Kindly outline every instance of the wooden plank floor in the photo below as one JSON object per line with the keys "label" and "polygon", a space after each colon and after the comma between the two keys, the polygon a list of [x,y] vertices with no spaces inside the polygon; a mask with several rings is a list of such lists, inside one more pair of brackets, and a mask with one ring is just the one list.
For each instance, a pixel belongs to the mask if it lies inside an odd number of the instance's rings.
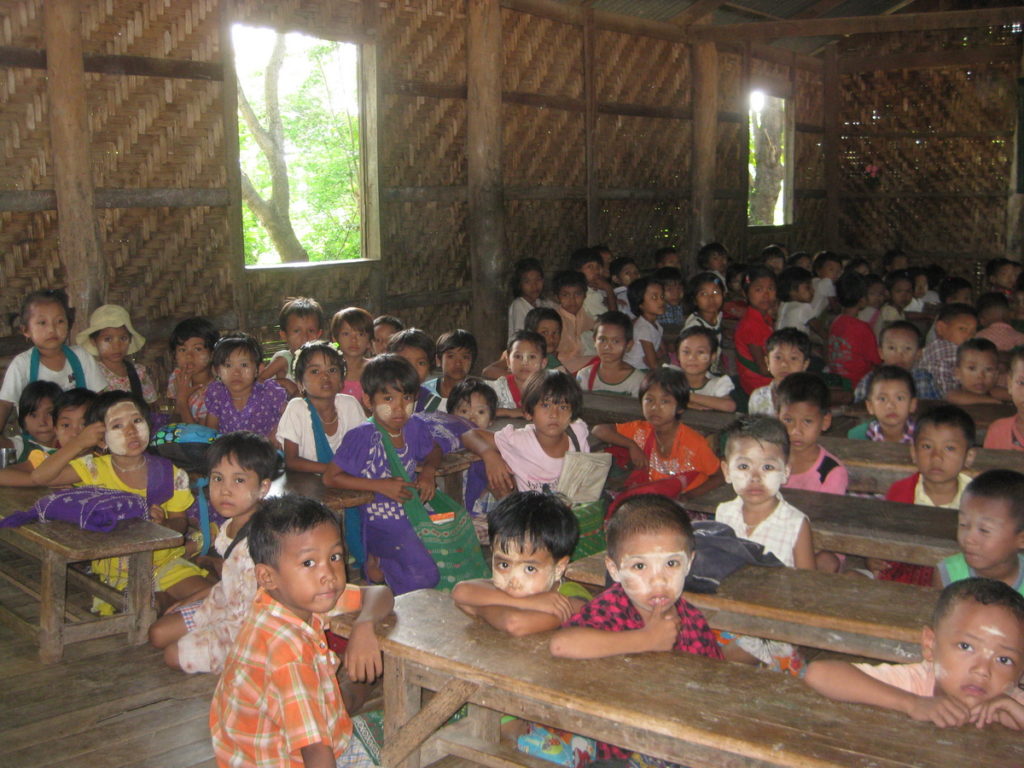
{"label": "wooden plank floor", "polygon": [[[66,646],[64,659],[55,665],[40,664],[34,643],[0,625],[0,765],[24,768],[73,765],[77,768],[213,768],[214,762],[207,721],[210,701],[217,676],[185,674],[165,668],[159,652],[147,646],[128,647],[122,634]],[[34,618],[32,600],[5,582],[0,582],[0,601],[23,616]]]}

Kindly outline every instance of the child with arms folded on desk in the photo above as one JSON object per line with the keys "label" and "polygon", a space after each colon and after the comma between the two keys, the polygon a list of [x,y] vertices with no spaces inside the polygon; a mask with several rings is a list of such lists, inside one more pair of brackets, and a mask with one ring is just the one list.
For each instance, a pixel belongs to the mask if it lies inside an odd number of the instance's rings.
{"label": "child with arms folded on desk", "polygon": [[577,374],[577,381],[584,391],[621,394],[635,397],[638,393],[640,384],[643,379],[644,374],[624,361],[624,357],[634,344],[633,335],[633,324],[625,314],[617,311],[610,311],[597,316],[594,337],[597,360],[581,369]]}
{"label": "child with arms folded on desk", "polygon": [[462,581],[453,588],[452,596],[459,608],[469,615],[479,617],[497,629],[517,636],[555,629],[577,612],[591,596],[581,585],[561,580],[579,537],[578,523],[570,508],[556,496],[535,491],[510,493],[487,514],[488,537],[491,549],[492,578]]}
{"label": "child with arms folded on desk", "polygon": [[985,449],[995,449],[1024,451],[1024,347],[1019,347],[1012,352],[1009,363],[1008,393],[1017,411],[1016,415],[994,421],[987,429],[984,444]]}
{"label": "child with arms folded on desk", "polygon": [[808,685],[829,698],[876,706],[903,712],[914,720],[929,721],[941,727],[955,727],[970,723],[980,728],[996,723],[1015,730],[1024,730],[1024,694],[1018,686],[1024,662],[1024,597],[1003,583],[992,579],[970,578],[947,586],[939,597],[930,626],[923,629],[921,642],[924,661],[907,664],[854,664],[838,661],[817,661],[810,664],[805,678]]}
{"label": "child with arms folded on desk", "polygon": [[[726,482],[731,483],[737,494],[737,499],[719,504],[714,518],[732,527],[737,536],[762,545],[765,551],[775,555],[785,566],[815,570],[815,560],[809,523],[805,515],[783,499],[778,491],[790,476],[788,465],[790,445],[786,428],[778,419],[765,416],[749,416],[740,418],[723,433],[725,458],[721,462]],[[788,644],[725,632],[716,632],[728,660],[749,664],[764,664],[773,669],[798,675],[803,663],[795,648]]]}
{"label": "child with arms folded on desk", "polygon": [[961,343],[956,352],[956,363],[954,374],[958,386],[946,392],[946,401],[956,405],[996,404],[1008,401],[1010,397],[1006,389],[996,384],[998,373],[998,352],[996,346],[987,339],[974,338]]}
{"label": "child with arms folded on desk", "polygon": [[[959,509],[964,491],[972,478],[964,471],[974,460],[976,434],[974,422],[966,412],[954,405],[942,405],[929,410],[918,419],[910,448],[911,458],[919,471],[892,484],[884,498],[891,501],[952,509]],[[886,561],[868,558],[868,567],[878,579],[925,585],[931,584],[934,578],[933,567]]]}
{"label": "child with arms folded on desk", "polygon": [[943,560],[936,569],[934,585],[941,587],[963,579],[978,577],[999,580],[1024,595],[1024,520],[1024,475],[1008,469],[997,469],[987,471],[975,477],[967,487],[961,500],[958,518],[958,542],[961,552]]}
{"label": "child with arms folded on desk", "polygon": [[593,427],[594,438],[627,449],[635,471],[626,482],[631,485],[674,479],[679,481],[670,488],[662,485],[665,495],[674,497],[699,488],[702,494],[721,485],[722,479],[719,463],[704,437],[683,423],[681,419],[686,408],[689,393],[684,375],[673,368],[664,367],[648,372],[640,388],[640,401],[644,419],[621,424],[604,424]]}
{"label": "child with arms folded on desk", "polygon": [[[929,372],[917,366],[924,345],[922,333],[914,324],[908,321],[898,321],[882,329],[878,343],[878,350],[882,365],[902,367],[909,372],[914,382],[917,397],[924,399],[940,399],[940,395],[932,377]],[[854,402],[862,402],[866,400],[871,380],[875,372],[868,372],[855,387]]]}
{"label": "child with arms folded on desk", "polygon": [[767,358],[766,363],[773,382],[752,391],[748,404],[748,412],[752,415],[768,415],[773,416],[777,414],[777,393],[779,386],[790,374],[806,371],[810,361],[811,342],[807,334],[794,328],[783,328],[772,333],[767,340],[765,346]]}
{"label": "child with arms folded on desk", "polygon": [[685,329],[680,335],[677,348],[678,361],[685,377],[690,391],[688,407],[698,410],[712,410],[730,413],[736,410],[736,401],[730,396],[735,387],[731,378],[725,375],[716,375],[711,372],[718,357],[720,336],[710,329],[702,326],[692,326]]}
{"label": "child with arms folded on desk", "polygon": [[358,612],[345,653],[344,667],[350,680],[370,682],[382,673],[382,660],[375,624],[392,611],[393,599],[387,587],[346,585],[345,560],[340,528],[333,513],[317,501],[288,494],[267,501],[252,518],[249,545],[259,589],[229,655],[212,699],[209,722],[218,766],[274,766],[300,768],[373,768],[373,761],[355,736],[336,675],[340,662],[323,638],[329,611]]}
{"label": "child with arms folded on desk", "polygon": [[547,345],[543,338],[537,333],[525,330],[514,333],[508,345],[506,352],[509,370],[508,374],[488,383],[496,392],[498,409],[495,416],[502,418],[523,418],[523,390],[527,382],[534,373],[543,369],[547,353]]}
{"label": "child with arms folded on desk", "polygon": [[917,408],[916,389],[914,380],[910,372],[904,368],[891,365],[883,365],[872,373],[865,403],[867,411],[874,418],[849,430],[847,438],[907,444],[912,444],[915,425],[913,415]]}

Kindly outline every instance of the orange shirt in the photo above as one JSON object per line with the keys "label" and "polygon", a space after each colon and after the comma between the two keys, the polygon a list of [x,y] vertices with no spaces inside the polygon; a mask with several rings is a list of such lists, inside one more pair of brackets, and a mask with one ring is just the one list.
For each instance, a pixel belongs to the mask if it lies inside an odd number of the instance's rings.
{"label": "orange shirt", "polygon": [[[684,424],[679,423],[670,453],[666,457],[660,454],[655,440],[649,459],[649,480],[654,481],[692,471],[698,472],[697,476],[686,486],[685,490],[691,490],[701,485],[720,468],[719,461],[702,435]],[[639,420],[615,425],[618,433],[632,440],[643,449],[646,441],[653,433],[653,428],[649,422]]]}

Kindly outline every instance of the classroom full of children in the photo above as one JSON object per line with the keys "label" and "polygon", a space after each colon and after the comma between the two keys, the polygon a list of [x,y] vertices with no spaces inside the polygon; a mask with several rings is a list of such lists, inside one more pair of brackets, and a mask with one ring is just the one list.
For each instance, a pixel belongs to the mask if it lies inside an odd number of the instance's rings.
{"label": "classroom full of children", "polygon": [[[169,334],[169,378],[159,381],[134,358],[147,344],[124,306],[101,305],[72,338],[74,311],[61,289],[25,295],[15,323],[31,346],[11,361],[0,384],[0,445],[13,457],[0,472],[0,486],[109,489],[144,498],[149,519],[181,535],[183,544],[153,553],[152,592],[158,615],[148,638],[173,670],[220,675],[208,719],[218,765],[370,767],[380,762],[380,733],[367,726],[383,670],[380,636],[384,623],[405,593],[436,588],[498,638],[550,632],[550,655],[572,660],[662,652],[691,654],[795,677],[826,698],[883,708],[934,726],[1024,730],[1024,475],[1019,471],[1024,444],[1024,275],[1018,263],[994,258],[976,299],[972,283],[896,250],[872,261],[770,246],[741,264],[718,242],[687,256],[675,249],[617,259],[605,245],[578,249],[550,276],[536,257],[511,266],[504,350],[496,361],[482,360],[474,329],[448,328],[436,338],[396,317],[349,306],[325,315],[321,297],[291,297],[281,305],[276,339],[220,329],[203,317],[182,318]],[[760,563],[851,580],[911,584],[935,611],[921,631],[921,661],[881,664],[719,628],[686,598],[694,579],[718,567],[714,538],[742,539]],[[842,496],[861,492],[847,458],[867,443],[891,444],[907,452],[906,474],[877,496],[890,503],[956,510],[956,553],[930,566],[816,547],[815,519],[785,498],[788,490]],[[650,756],[508,716],[501,731],[520,751],[574,768],[598,761],[603,768],[665,765]],[[92,561],[89,572],[114,590],[127,589],[127,557]],[[566,577],[572,562],[600,558],[607,588],[594,591]],[[320,497],[272,492],[277,477],[315,474]],[[733,492],[708,516],[687,503],[725,486]],[[441,482],[453,454],[462,458],[459,494]],[[330,615],[353,614],[347,639],[332,633]],[[108,616],[115,608],[97,598],[92,610]],[[188,467],[174,463],[185,453],[200,459]]]}

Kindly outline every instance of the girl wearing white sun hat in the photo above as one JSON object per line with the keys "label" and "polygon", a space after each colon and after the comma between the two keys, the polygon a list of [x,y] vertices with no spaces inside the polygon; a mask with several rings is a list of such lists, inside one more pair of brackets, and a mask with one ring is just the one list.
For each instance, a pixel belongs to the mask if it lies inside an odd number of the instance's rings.
{"label": "girl wearing white sun hat", "polygon": [[145,343],[145,338],[135,330],[126,309],[120,305],[106,304],[96,309],[90,317],[89,327],[77,334],[76,342],[97,359],[107,384],[105,391],[118,390],[129,391],[144,399],[146,403],[154,403],[158,397],[148,372],[144,366],[131,360],[129,356],[139,351]]}

